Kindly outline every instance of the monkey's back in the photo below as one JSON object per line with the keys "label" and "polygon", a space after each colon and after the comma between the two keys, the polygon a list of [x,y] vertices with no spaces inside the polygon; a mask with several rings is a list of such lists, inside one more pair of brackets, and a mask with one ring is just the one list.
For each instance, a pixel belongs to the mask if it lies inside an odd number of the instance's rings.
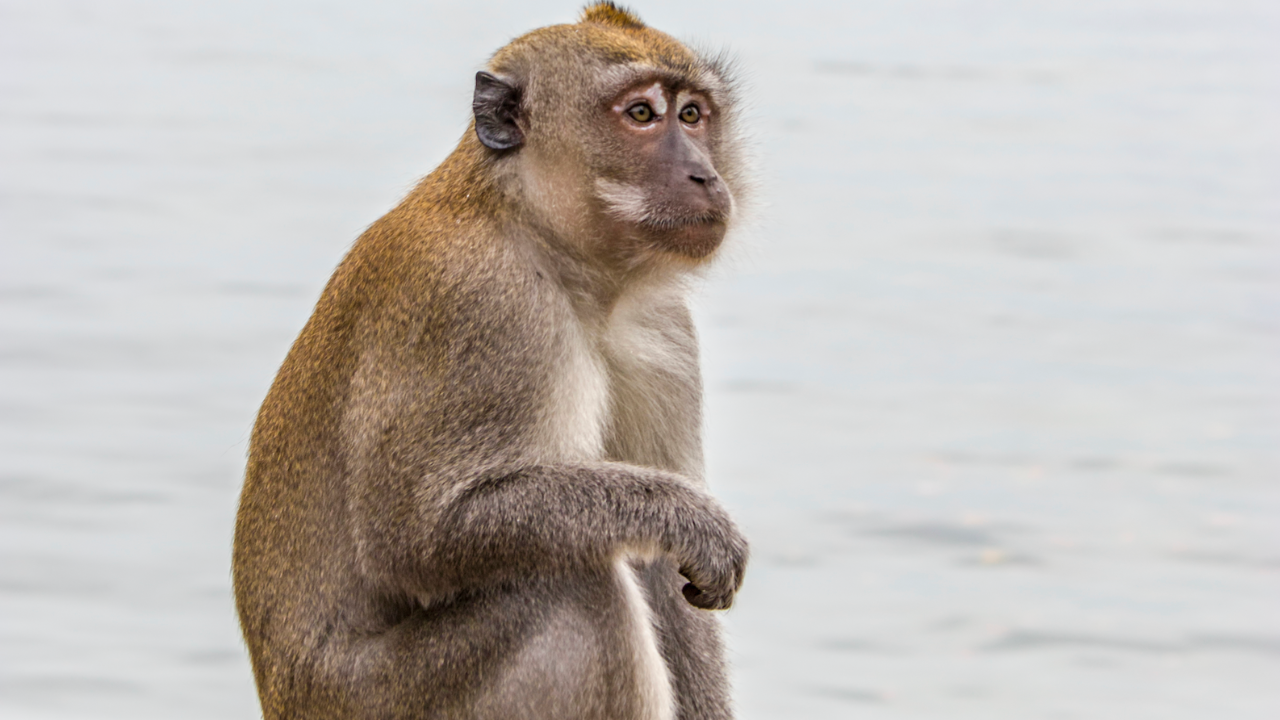
{"label": "monkey's back", "polygon": [[[634,685],[635,670],[615,650],[626,645],[627,596],[616,574],[607,569],[549,578],[533,578],[445,597],[415,596],[415,582],[402,582],[396,556],[430,552],[431,538],[407,538],[398,546],[393,526],[413,493],[362,493],[348,478],[378,453],[379,409],[353,401],[359,396],[399,396],[396,412],[413,416],[420,453],[401,459],[400,476],[445,485],[474,463],[460,437],[495,451],[494,464],[519,457],[552,367],[534,360],[548,357],[556,310],[548,304],[524,302],[539,274],[508,247],[486,246],[484,229],[462,224],[434,199],[451,185],[447,167],[362,235],[336,271],[278,373],[256,421],[236,529],[234,560],[237,604],[267,717],[425,717],[449,707],[466,708],[470,717],[510,717],[509,698],[524,695],[544,703],[534,715],[552,717],[591,698],[615,698],[598,708],[601,717],[613,717],[629,694],[612,684]],[[414,708],[381,707],[387,684],[419,684]],[[389,666],[375,660],[399,644],[413,646],[417,664]],[[517,658],[546,653],[543,677],[503,670],[530,666]]]}
{"label": "monkey's back", "polygon": [[[340,264],[286,358],[260,410],[253,431],[235,535],[234,572],[237,606],[263,698],[306,697],[319,689],[321,667],[333,657],[341,657],[352,636],[385,632],[390,623],[413,614],[413,599],[373,578],[361,565],[360,523],[352,517],[360,502],[348,480],[360,450],[360,418],[353,417],[352,395],[361,390],[361,363],[383,355],[390,344],[415,343],[419,352],[441,354],[451,341],[446,335],[460,313],[446,305],[480,278],[450,277],[448,267],[483,266],[481,257],[470,263],[465,255],[480,251],[439,220],[440,210],[431,207],[431,188],[449,190],[448,168],[442,168],[417,191],[363,234]],[[447,412],[447,404],[423,410],[435,416]]]}

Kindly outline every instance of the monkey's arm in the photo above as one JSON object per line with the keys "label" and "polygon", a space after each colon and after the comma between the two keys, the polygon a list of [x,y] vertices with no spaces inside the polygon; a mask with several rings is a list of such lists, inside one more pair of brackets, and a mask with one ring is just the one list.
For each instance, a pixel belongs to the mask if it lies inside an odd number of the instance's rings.
{"label": "monkey's arm", "polygon": [[620,463],[549,464],[527,459],[538,455],[536,435],[521,412],[504,412],[519,407],[520,381],[488,373],[428,381],[430,367],[403,358],[395,363],[384,357],[365,366],[395,372],[358,378],[346,424],[348,509],[365,576],[392,591],[423,597],[438,597],[533,575],[559,573],[608,563],[621,552],[664,554],[675,559],[697,590],[687,588],[692,604],[708,608],[726,608],[742,580],[747,554],[746,541],[716,500],[675,473]]}
{"label": "monkey's arm", "polygon": [[741,583],[747,558],[747,543],[718,501],[675,474],[619,463],[547,464],[508,462],[498,465],[464,461],[423,473],[410,458],[423,449],[392,440],[380,444],[379,462],[366,462],[346,484],[354,493],[348,502],[360,565],[368,579],[390,591],[429,600],[530,577],[553,575],[606,566],[622,553],[671,556],[694,587],[685,588],[686,598],[696,606],[713,610],[728,607]]}
{"label": "monkey's arm", "polygon": [[615,463],[582,465],[546,465],[527,467],[499,477],[473,480],[448,503],[428,532],[432,534],[429,564],[447,585],[458,588],[492,583],[534,574],[571,571],[577,566],[607,563],[622,551],[673,556],[693,585],[684,592],[695,606],[715,610],[728,607],[744,576],[748,545],[730,518],[714,499],[671,474]]}

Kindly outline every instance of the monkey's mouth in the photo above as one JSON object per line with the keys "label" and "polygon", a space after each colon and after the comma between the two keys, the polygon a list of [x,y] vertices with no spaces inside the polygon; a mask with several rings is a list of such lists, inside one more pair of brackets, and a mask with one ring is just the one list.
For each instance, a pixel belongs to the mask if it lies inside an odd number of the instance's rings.
{"label": "monkey's mouth", "polygon": [[667,231],[678,230],[693,226],[700,226],[720,224],[725,224],[727,219],[722,213],[706,213],[697,215],[681,217],[647,217],[640,221],[642,225],[657,231]]}
{"label": "monkey's mouth", "polygon": [[656,243],[665,249],[694,258],[702,258],[708,256],[719,246],[727,231],[727,218],[725,214],[712,212],[686,216],[649,217],[644,219],[641,224]]}

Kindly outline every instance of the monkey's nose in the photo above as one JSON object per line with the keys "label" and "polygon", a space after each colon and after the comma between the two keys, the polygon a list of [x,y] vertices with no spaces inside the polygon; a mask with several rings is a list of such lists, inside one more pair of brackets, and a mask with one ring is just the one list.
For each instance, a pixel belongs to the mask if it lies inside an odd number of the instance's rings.
{"label": "monkey's nose", "polygon": [[700,185],[706,185],[710,189],[715,189],[719,179],[717,175],[713,173],[696,173],[689,175],[689,179]]}

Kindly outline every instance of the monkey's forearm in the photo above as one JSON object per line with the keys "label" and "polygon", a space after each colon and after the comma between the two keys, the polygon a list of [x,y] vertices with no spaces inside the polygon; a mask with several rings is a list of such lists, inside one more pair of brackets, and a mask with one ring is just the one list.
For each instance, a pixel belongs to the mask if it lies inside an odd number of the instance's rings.
{"label": "monkey's forearm", "polygon": [[494,479],[477,480],[459,494],[440,515],[429,539],[431,575],[452,590],[609,562],[619,551],[655,552],[672,556],[703,595],[695,604],[704,607],[725,607],[741,582],[747,554],[746,542],[717,501],[666,473],[620,464],[532,466]]}

